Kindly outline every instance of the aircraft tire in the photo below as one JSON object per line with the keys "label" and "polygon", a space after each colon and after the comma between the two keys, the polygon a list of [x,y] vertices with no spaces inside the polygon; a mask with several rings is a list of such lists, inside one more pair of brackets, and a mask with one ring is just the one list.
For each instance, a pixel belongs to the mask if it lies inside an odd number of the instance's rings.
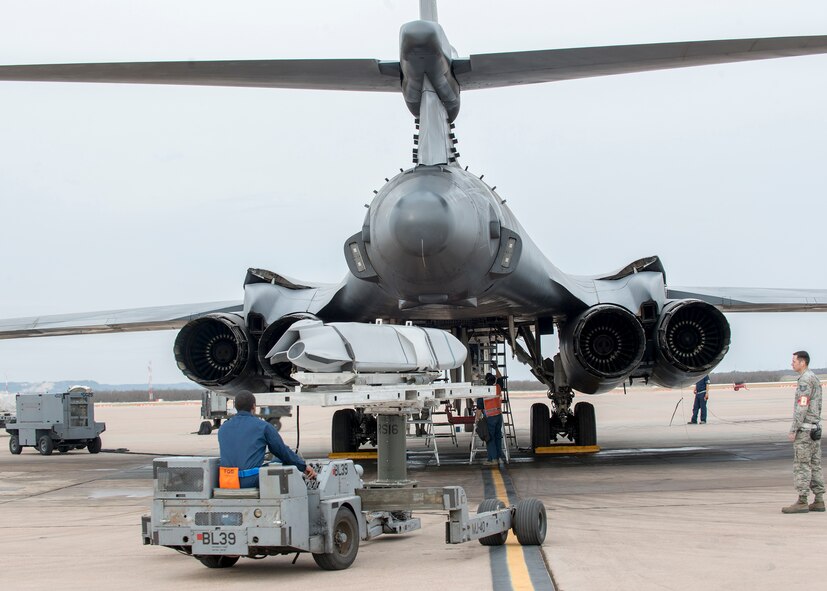
{"label": "aircraft tire", "polygon": [[575,438],[575,444],[579,446],[593,446],[597,444],[597,436],[595,412],[594,407],[591,403],[585,402],[578,402],[574,408],[574,414],[576,422],[577,432]]}
{"label": "aircraft tire", "polygon": [[357,425],[356,411],[353,409],[339,409],[334,413],[331,428],[332,453],[343,453],[354,452],[358,450],[358,444],[355,438],[355,433]]}
{"label": "aircraft tire", "polygon": [[530,437],[532,450],[541,447],[549,446],[550,441],[550,432],[549,409],[547,405],[543,403],[536,403],[531,406],[530,423]]}
{"label": "aircraft tire", "polygon": [[[491,535],[479,539],[479,543],[484,546],[498,546],[502,545],[506,542],[508,535],[508,530]],[[505,508],[505,503],[498,499],[494,498],[484,499],[477,508],[477,514]]]}
{"label": "aircraft tire", "polygon": [[99,436],[89,441],[87,448],[90,454],[96,454],[100,452],[102,448],[102,442]]}
{"label": "aircraft tire", "polygon": [[212,431],[212,426],[210,422],[205,420],[199,425],[198,435],[209,435]]}
{"label": "aircraft tire", "polygon": [[209,568],[228,568],[234,566],[238,561],[240,557],[238,556],[203,555],[201,556],[195,556],[203,565]]}
{"label": "aircraft tire", "polygon": [[19,455],[22,451],[22,447],[19,442],[19,438],[18,435],[11,435],[9,442],[9,449],[11,454],[15,455]]}
{"label": "aircraft tire", "polygon": [[354,561],[358,552],[359,544],[359,527],[357,519],[348,507],[340,507],[334,519],[332,536],[333,540],[333,551],[329,553],[313,554],[314,561],[324,570],[342,570],[348,568]]}
{"label": "aircraft tire", "polygon": [[51,454],[54,448],[54,444],[53,441],[49,435],[42,435],[37,442],[37,449],[41,455],[47,456]]}
{"label": "aircraft tire", "polygon": [[518,502],[515,509],[513,529],[521,545],[541,545],[545,539],[547,531],[547,516],[545,507],[542,502],[535,498],[528,498]]}

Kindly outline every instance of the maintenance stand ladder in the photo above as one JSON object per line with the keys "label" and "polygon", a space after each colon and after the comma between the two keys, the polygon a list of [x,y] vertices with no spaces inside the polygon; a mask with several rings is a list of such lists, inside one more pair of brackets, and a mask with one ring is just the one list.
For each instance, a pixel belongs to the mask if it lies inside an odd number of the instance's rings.
{"label": "maintenance stand ladder", "polygon": [[517,438],[509,396],[508,383],[508,376],[506,364],[507,357],[505,340],[501,338],[496,338],[490,346],[491,365],[500,371],[502,377],[502,398],[503,432],[506,455],[510,455],[508,451],[510,447],[515,450],[518,450]]}

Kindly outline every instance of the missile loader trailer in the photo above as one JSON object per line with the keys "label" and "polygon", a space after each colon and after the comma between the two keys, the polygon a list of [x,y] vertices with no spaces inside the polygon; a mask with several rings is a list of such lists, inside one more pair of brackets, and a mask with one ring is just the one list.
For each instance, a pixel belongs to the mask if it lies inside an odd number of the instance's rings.
{"label": "missile loader trailer", "polygon": [[470,518],[464,491],[461,487],[413,488],[365,488],[361,480],[362,469],[350,460],[308,462],[319,472],[316,480],[305,479],[295,467],[275,464],[261,468],[259,489],[217,489],[219,459],[215,458],[172,457],[154,460],[153,467],[155,492],[151,514],[142,518],[142,536],[144,545],[162,545],[194,557],[209,568],[231,568],[241,557],[260,558],[265,556],[309,552],[323,570],[347,569],[356,558],[360,540],[369,540],[383,534],[406,533],[420,528],[420,520],[411,516],[411,510],[447,510],[446,543],[460,543],[477,539],[484,545],[502,545],[512,527],[522,544],[542,544],[546,531],[546,513],[542,503],[535,499],[527,499],[508,509],[497,498],[483,501],[476,516]]}

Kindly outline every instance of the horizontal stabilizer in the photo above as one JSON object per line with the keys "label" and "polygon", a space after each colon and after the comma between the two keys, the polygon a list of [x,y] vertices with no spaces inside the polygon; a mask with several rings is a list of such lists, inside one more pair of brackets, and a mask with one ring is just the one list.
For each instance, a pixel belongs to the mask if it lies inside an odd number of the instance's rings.
{"label": "horizontal stabilizer", "polygon": [[91,83],[123,83],[308,89],[401,92],[399,62],[383,62],[373,59],[298,59],[294,60],[257,60],[111,63],[22,65],[0,66],[0,80],[9,81],[80,82]]}
{"label": "horizontal stabilizer", "polygon": [[577,48],[471,55],[468,59],[453,60],[453,70],[462,90],[501,87],[676,68],[827,53],[827,36],[789,37],[740,39]]}
{"label": "horizontal stabilizer", "polygon": [[827,290],[801,289],[745,288],[672,287],[667,289],[667,299],[680,299],[689,298],[702,300],[715,306],[725,312],[802,312],[827,311]]}
{"label": "horizontal stabilizer", "polygon": [[236,301],[224,301],[130,309],[6,319],[0,319],[0,340],[31,337],[142,331],[168,330],[181,328],[189,321],[208,314],[221,312],[242,313],[243,303]]}

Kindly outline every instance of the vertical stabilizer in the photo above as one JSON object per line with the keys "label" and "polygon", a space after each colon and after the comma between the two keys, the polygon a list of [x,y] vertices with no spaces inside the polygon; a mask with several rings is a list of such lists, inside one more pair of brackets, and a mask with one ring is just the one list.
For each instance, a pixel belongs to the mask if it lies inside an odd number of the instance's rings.
{"label": "vertical stabilizer", "polygon": [[420,0],[420,19],[425,21],[438,22],[437,5],[436,0]]}

